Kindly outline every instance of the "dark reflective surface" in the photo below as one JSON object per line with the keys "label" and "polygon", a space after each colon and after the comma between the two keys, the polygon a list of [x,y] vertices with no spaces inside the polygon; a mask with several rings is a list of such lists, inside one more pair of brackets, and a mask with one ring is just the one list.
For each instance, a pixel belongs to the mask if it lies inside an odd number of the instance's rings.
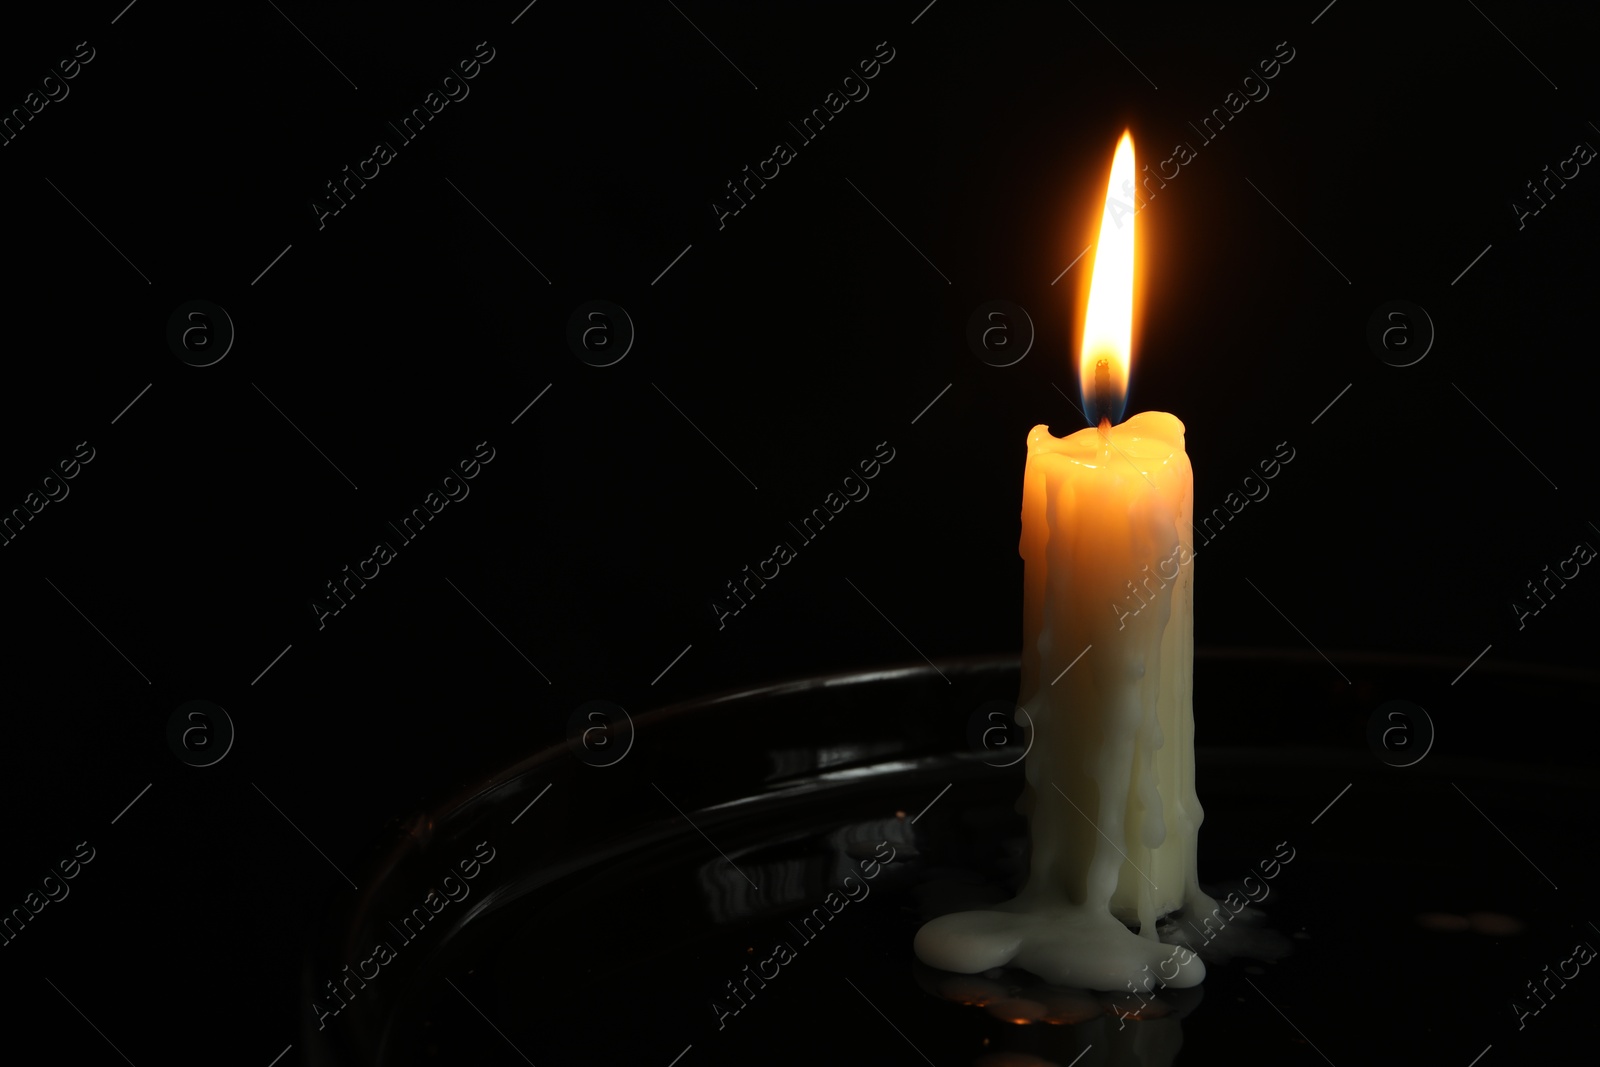
{"label": "dark reflective surface", "polygon": [[1006,897],[1022,874],[1026,827],[1012,809],[1022,775],[970,728],[975,711],[1015,696],[1015,659],[977,660],[794,683],[641,714],[626,758],[598,767],[559,743],[407,824],[367,879],[355,914],[336,916],[308,958],[306,1038],[314,1063],[648,1063],[778,1063],[1095,1064],[1397,1062],[1422,1057],[1466,1064],[1490,1044],[1525,1061],[1581,1046],[1588,989],[1581,972],[1519,1023],[1510,1003],[1570,955],[1576,941],[1600,942],[1592,926],[1587,850],[1597,806],[1593,776],[1560,767],[1560,745],[1533,746],[1517,764],[1489,758],[1511,744],[1462,725],[1505,701],[1593,701],[1591,679],[1485,671],[1474,698],[1431,708],[1438,736],[1426,758],[1401,770],[1367,749],[1369,712],[1397,692],[1425,696],[1431,664],[1371,660],[1364,672],[1393,684],[1351,693],[1318,658],[1202,657],[1197,667],[1202,883],[1238,911],[1178,918],[1163,939],[1188,939],[1211,970],[1201,989],[1134,996],[1053,989],[1016,970],[964,977],[926,969],[911,954],[912,935],[928,916]]}

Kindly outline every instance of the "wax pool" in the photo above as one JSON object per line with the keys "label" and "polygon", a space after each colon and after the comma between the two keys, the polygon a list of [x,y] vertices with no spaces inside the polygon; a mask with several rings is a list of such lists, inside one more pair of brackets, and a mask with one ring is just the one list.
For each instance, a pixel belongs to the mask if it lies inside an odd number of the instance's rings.
{"label": "wax pool", "polygon": [[1197,834],[1203,815],[1195,791],[1191,690],[1193,654],[1192,473],[1179,420],[1169,414],[1146,411],[1118,425],[1055,438],[1042,424],[1029,433],[1020,550],[1024,563],[1024,641],[1019,702],[1034,730],[1019,809],[1029,818],[1031,852],[1027,878],[1017,897],[992,909],[945,915],[926,924],[915,937],[915,952],[928,965],[969,974],[1004,965],[1020,966],[1055,984],[1112,990],[1156,978],[1177,989],[1203,980],[1205,966],[1189,951],[1157,940],[1156,919],[1179,910],[1208,913],[1216,904],[1199,889],[1196,873]]}

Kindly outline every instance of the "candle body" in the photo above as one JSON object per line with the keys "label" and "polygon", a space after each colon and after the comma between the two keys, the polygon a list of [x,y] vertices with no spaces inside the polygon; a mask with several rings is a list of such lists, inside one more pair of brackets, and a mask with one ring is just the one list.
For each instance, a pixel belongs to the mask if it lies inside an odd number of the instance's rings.
{"label": "candle body", "polygon": [[1177,910],[1197,888],[1194,853],[1202,812],[1194,788],[1192,693],[1193,633],[1192,472],[1176,417],[1149,411],[1104,432],[1094,427],[1057,440],[1041,425],[1030,433],[1020,550],[1025,562],[1024,639],[1020,703],[1036,726],[1021,809],[1029,816],[1032,857],[1024,898],[1065,893],[1073,902],[1101,907],[1151,933],[1157,917]]}
{"label": "candle body", "polygon": [[993,911],[942,916],[919,931],[916,952],[929,965],[970,972],[1013,962],[1057,983],[1118,989],[1150,972],[1175,988],[1199,983],[1205,968],[1191,953],[1157,941],[1156,919],[1179,909],[1208,913],[1215,905],[1197,886],[1197,835],[1203,814],[1195,792],[1192,701],[1193,624],[1192,475],[1179,419],[1148,411],[1106,430],[1092,427],[1058,440],[1042,425],[1031,431],[1023,495],[1024,635],[1019,705],[1033,729],[1019,809],[1029,818],[1031,852],[1027,880],[1016,898]]}

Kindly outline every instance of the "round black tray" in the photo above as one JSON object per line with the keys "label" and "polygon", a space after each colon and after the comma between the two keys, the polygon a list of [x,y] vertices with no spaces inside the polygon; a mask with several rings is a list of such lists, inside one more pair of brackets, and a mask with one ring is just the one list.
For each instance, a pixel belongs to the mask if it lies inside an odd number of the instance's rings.
{"label": "round black tray", "polygon": [[[403,825],[353,905],[336,911],[306,959],[303,1032],[310,1062],[327,1065],[901,1063],[942,1065],[1443,1062],[1531,1061],[1580,1046],[1585,976],[1549,982],[1583,940],[1600,947],[1587,894],[1597,794],[1594,772],[1563,763],[1591,759],[1594,726],[1556,724],[1595,704],[1593,675],[1480,663],[1468,688],[1448,685],[1454,663],[1340,652],[1348,683],[1319,656],[1233,650],[1199,655],[1196,670],[1201,883],[1220,899],[1251,875],[1259,900],[1202,945],[1210,975],[1199,989],[1140,998],[1045,987],[1020,971],[956,977],[918,964],[911,939],[927,917],[1009,895],[1024,872],[1026,825],[1015,813],[1025,738],[990,729],[1017,694],[1016,658],[969,659],[794,681],[663,708],[537,753]],[[1369,724],[1398,696],[1424,703],[1436,737],[1413,715],[1405,760],[1369,748]],[[1516,727],[1533,711],[1545,714],[1543,736]]]}

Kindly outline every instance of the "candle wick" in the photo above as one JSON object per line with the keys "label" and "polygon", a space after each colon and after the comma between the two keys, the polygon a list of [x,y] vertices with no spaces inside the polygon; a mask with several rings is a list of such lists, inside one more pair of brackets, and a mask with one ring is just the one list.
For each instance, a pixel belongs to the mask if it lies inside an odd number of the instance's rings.
{"label": "candle wick", "polygon": [[1099,415],[1099,426],[1103,433],[1110,426],[1109,413],[1112,407],[1111,400],[1110,364],[1108,358],[1102,357],[1096,363],[1094,375],[1095,406]]}

